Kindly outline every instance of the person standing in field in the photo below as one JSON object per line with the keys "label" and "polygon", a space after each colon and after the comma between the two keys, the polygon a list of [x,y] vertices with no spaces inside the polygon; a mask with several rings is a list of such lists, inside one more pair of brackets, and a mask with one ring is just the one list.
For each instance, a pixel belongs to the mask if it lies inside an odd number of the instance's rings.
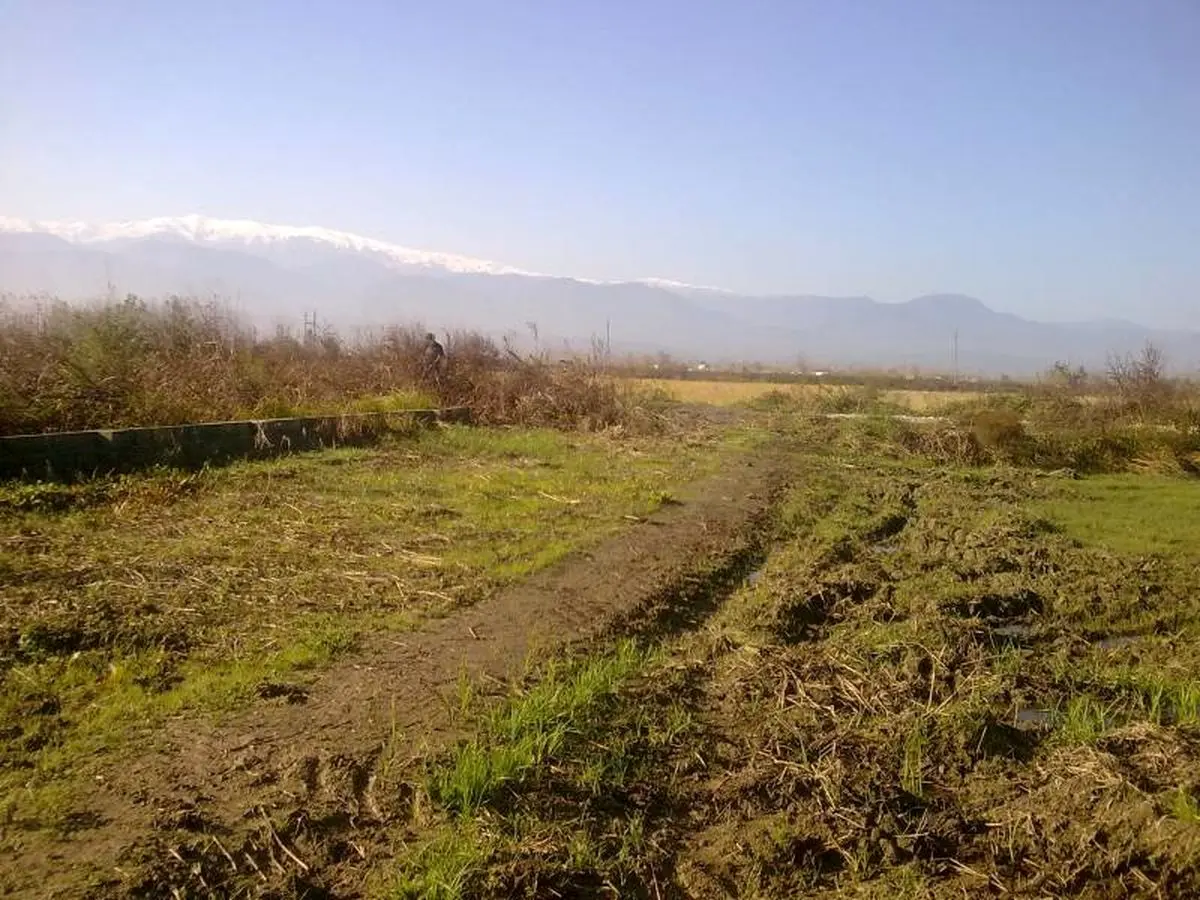
{"label": "person standing in field", "polygon": [[427,381],[432,380],[434,384],[439,386],[447,364],[447,356],[443,345],[438,341],[433,333],[426,333],[422,358],[422,380]]}

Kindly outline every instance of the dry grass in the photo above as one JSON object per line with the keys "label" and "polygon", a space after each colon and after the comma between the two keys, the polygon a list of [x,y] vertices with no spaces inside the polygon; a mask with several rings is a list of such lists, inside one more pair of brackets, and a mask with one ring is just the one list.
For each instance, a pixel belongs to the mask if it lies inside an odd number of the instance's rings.
{"label": "dry grass", "polygon": [[[649,390],[660,391],[678,402],[703,403],[721,406],[745,404],[777,393],[800,402],[814,402],[825,396],[854,390],[840,386],[816,384],[778,384],[767,382],[708,381],[676,379],[637,379],[636,384]],[[978,401],[983,395],[977,392],[917,390],[882,390],[871,394],[881,402],[915,413],[937,413],[959,403]]]}
{"label": "dry grass", "polygon": [[6,485],[0,491],[0,696],[0,853],[26,830],[52,829],[76,807],[71,795],[99,767],[138,741],[151,740],[162,717],[239,707],[265,687],[302,693],[312,672],[373,634],[409,629],[423,619],[476,603],[500,588],[603,538],[659,507],[684,483],[713,471],[724,457],[724,441],[531,430],[450,427],[365,449],[341,449],[181,476],[168,472],[67,485]]}
{"label": "dry grass", "polygon": [[[661,646],[599,706],[575,710],[561,740],[495,795],[468,811],[429,792],[432,824],[399,849],[392,896],[928,897],[984,896],[1193,897],[1200,888],[1196,715],[1200,631],[1194,544],[1167,545],[1193,498],[1179,491],[1139,530],[1164,553],[1150,563],[1121,547],[1129,525],[1108,497],[1098,530],[1082,545],[1028,512],[1033,503],[1049,494],[1053,519],[1073,514],[1077,482],[1042,479],[1012,469],[988,472],[904,465],[877,456],[878,444],[851,456],[816,431],[780,520],[777,546],[755,578],[727,599],[703,626]],[[434,761],[434,773],[459,774],[459,755]],[[1109,483],[1140,495],[1144,479],[1128,476]],[[1112,646],[1096,638],[1138,635]]]}
{"label": "dry grass", "polygon": [[470,405],[481,423],[597,429],[617,425],[654,425],[655,417],[644,409],[629,384],[615,381],[585,361],[565,368],[536,357],[523,357],[476,333],[460,332],[444,337],[449,367],[436,379],[425,369],[422,326],[394,327],[348,340],[330,332],[298,338],[284,331],[265,338],[242,326],[218,305],[178,299],[156,304],[130,298],[120,303],[84,308],[57,304],[39,319],[0,309],[0,434],[165,424],[439,405]]}

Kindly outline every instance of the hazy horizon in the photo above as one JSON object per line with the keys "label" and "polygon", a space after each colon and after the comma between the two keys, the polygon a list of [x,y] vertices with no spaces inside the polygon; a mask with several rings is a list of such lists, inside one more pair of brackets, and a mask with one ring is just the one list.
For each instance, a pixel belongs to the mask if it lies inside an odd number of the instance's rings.
{"label": "hazy horizon", "polygon": [[24,219],[107,221],[190,214],[334,228],[411,247],[486,259],[537,272],[607,281],[660,278],[751,294],[866,296],[889,303],[931,293],[969,294],[1000,310],[1048,322],[1120,318],[1162,328],[1196,327],[1200,263],[1190,244],[1200,227],[1200,8],[1181,0],[1079,3],[867,2],[829,6],[780,0],[740,5],[669,2],[582,6],[547,3],[335,4],[179,7],[137,2],[104,5],[0,0],[7,28],[0,40],[0,213]]}

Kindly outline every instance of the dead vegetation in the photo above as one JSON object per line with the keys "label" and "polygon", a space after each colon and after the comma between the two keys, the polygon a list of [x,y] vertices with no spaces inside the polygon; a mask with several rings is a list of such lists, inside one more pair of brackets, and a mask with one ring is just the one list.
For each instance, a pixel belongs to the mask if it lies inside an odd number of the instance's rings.
{"label": "dead vegetation", "polygon": [[283,331],[268,337],[257,335],[216,304],[177,299],[155,304],[132,297],[119,303],[84,309],[56,303],[36,316],[7,311],[0,322],[0,434],[286,416],[325,412],[368,411],[425,406],[470,405],[481,423],[596,429],[617,425],[652,428],[659,420],[628,384],[605,377],[597,365],[584,361],[568,366],[552,364],[546,356],[522,356],[478,334],[460,331],[443,338],[449,358],[446,371],[434,379],[423,364],[424,327],[396,327],[347,339],[329,331],[298,337]]}
{"label": "dead vegetation", "polygon": [[[840,386],[811,401],[780,393],[756,400],[760,416],[797,446],[795,486],[769,536],[775,549],[738,591],[718,590],[678,628],[530,673],[499,708],[475,701],[464,684],[462,744],[391,760],[388,779],[372,783],[360,761],[320,760],[296,776],[306,785],[345,780],[351,806],[307,802],[286,819],[260,813],[236,843],[197,810],[174,810],[153,853],[123,860],[131,896],[213,896],[236,884],[240,896],[533,897],[726,897],[1195,896],[1200,893],[1200,539],[1195,530],[1196,395],[1187,384],[1163,381],[1153,358],[1096,380],[1074,370],[1034,391],[969,399],[939,422],[905,422],[879,393]],[[0,498],[0,514],[22,527],[0,556],[22,607],[0,648],[21,679],[6,682],[4,780],[15,785],[98,743],[66,741],[104,691],[120,702],[97,746],[116,745],[159,696],[200,707],[220,688],[234,698],[304,703],[301,672],[349,650],[350,635],[315,620],[286,657],[212,680],[160,664],[190,650],[198,631],[180,632],[152,596],[168,586],[191,616],[213,589],[230,601],[228,622],[261,621],[320,597],[369,628],[402,628],[378,606],[420,596],[449,612],[462,603],[450,562],[500,583],[561,556],[599,510],[654,507],[670,501],[659,470],[669,466],[623,446],[617,429],[586,454],[562,436],[504,434],[486,467],[472,459],[475,437],[422,478],[461,480],[397,504],[401,449],[343,458],[342,489],[331,484],[332,457],[264,466],[220,498],[207,483],[167,478],[65,488],[26,485]],[[498,347],[465,335],[435,400],[476,404],[486,419],[589,428],[636,423],[640,407],[596,372],[513,358]],[[274,371],[263,384],[291,386],[307,402],[412,385],[416,330],[361,350],[301,344],[280,355],[256,342],[235,348],[207,382],[228,403],[243,371]],[[160,528],[161,560],[115,540],[87,556],[72,550],[80,529],[119,518]],[[91,828],[46,792],[6,808],[6,829]],[[162,503],[198,510],[214,533],[255,535],[255,547],[221,554],[156,515]],[[130,370],[109,384],[112,415],[144,415],[157,393]],[[124,647],[138,666],[109,667],[108,646]],[[363,381],[333,381],[332,353]],[[639,485],[608,484],[618,469],[641,472]],[[584,473],[598,487],[592,504],[575,486]],[[62,379],[58,410],[80,410]],[[112,311],[149,323],[163,311]],[[173,364],[154,342],[153,365]],[[292,516],[304,509],[320,530]]]}
{"label": "dead vegetation", "polygon": [[[145,838],[145,822],[113,815],[112,794],[128,806],[128,795],[111,787],[124,760],[138,758],[137,792],[157,780],[162,834],[170,834],[171,866],[201,865],[196,897],[215,882],[210,853],[223,860],[217,841],[237,860],[236,874],[255,882],[257,864],[278,888],[278,863],[294,866],[266,828],[236,839],[213,826],[211,808],[180,786],[195,809],[174,802],[178,770],[163,771],[177,758],[160,755],[172,722],[192,736],[238,710],[309,706],[313,683],[345,659],[405,645],[413,630],[469,610],[512,584],[668,505],[680,486],[715,469],[737,449],[708,435],[672,438],[518,429],[448,427],[364,449],[347,448],[188,474],[167,471],[67,485],[7,485],[0,489],[0,803],[0,853],[73,859],[85,871],[93,841]],[[325,857],[320,827],[276,818],[271,823],[282,840],[312,866]],[[147,878],[130,896],[177,896],[152,886],[162,860],[127,859],[120,863]],[[0,875],[0,891],[37,891],[37,876],[16,866]],[[344,765],[335,759],[308,780],[332,789]],[[467,646],[481,650],[494,633],[482,627],[461,636]],[[215,756],[207,761],[221,771],[229,762]]]}
{"label": "dead vegetation", "polygon": [[1188,387],[1176,385],[1151,406],[1144,400],[1126,400],[1121,394],[1082,397],[1033,389],[1020,394],[984,396],[945,408],[935,416],[912,416],[863,390],[838,389],[801,399],[781,393],[763,395],[753,406],[770,416],[777,428],[808,429],[812,419],[832,414],[858,417],[830,435],[834,447],[847,454],[873,453],[961,466],[1007,465],[1079,474],[1094,474],[1136,471],[1163,474],[1200,474],[1200,395]]}
{"label": "dead vegetation", "polygon": [[[1190,897],[1200,891],[1200,835],[1196,831],[1200,752],[1200,590],[1194,553],[1136,557],[1079,541],[1036,510],[1073,510],[1073,481],[1013,468],[940,470],[912,457],[851,456],[835,437],[846,425],[814,425],[793,494],[782,511],[776,550],[706,625],[653,653],[595,708],[576,710],[565,741],[554,742],[542,760],[475,807],[447,804],[418,777],[411,789],[430,803],[379,894],[405,897],[952,897],[971,896]],[[1181,511],[1192,497],[1184,480],[1170,501]]]}

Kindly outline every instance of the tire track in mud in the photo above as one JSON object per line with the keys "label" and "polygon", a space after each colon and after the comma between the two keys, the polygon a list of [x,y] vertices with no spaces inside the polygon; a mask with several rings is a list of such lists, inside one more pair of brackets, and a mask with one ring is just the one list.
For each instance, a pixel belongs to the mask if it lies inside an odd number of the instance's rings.
{"label": "tire track in mud", "polygon": [[505,685],[532,655],[562,650],[634,631],[663,635],[694,627],[710,614],[764,553],[763,541],[789,474],[789,457],[781,447],[772,447],[730,462],[720,474],[691,486],[680,498],[621,534],[483,602],[426,625],[417,632],[377,637],[361,652],[323,672],[302,702],[262,702],[220,723],[183,718],[166,726],[160,751],[145,754],[107,772],[90,800],[93,827],[49,845],[31,843],[16,863],[27,879],[13,897],[357,897],[363,875],[388,849],[387,826],[419,816],[412,793],[395,774],[424,753],[449,744],[458,734],[450,696],[464,675],[477,684]]}

